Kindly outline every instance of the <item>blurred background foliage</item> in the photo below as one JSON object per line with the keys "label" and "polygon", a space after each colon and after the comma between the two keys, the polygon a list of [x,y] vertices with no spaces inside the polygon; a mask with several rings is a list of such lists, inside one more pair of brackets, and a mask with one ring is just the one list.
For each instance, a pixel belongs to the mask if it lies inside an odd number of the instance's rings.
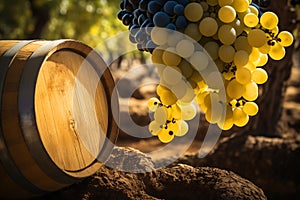
{"label": "blurred background foliage", "polygon": [[70,38],[80,40],[92,46],[94,46],[101,41],[118,32],[127,29],[117,20],[116,15],[119,9],[119,4],[120,0],[8,0],[0,0],[0,39],[35,39],[39,38],[44,39],[53,39]]}

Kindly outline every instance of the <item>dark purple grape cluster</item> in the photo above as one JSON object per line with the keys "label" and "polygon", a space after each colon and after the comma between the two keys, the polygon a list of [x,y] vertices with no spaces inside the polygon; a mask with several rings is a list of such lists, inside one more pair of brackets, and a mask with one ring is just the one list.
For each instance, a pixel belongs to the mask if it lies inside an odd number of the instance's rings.
{"label": "dark purple grape cluster", "polygon": [[120,19],[124,25],[129,27],[130,34],[129,38],[132,43],[136,43],[139,50],[143,51],[152,52],[156,46],[152,41],[150,36],[152,27],[164,27],[168,29],[181,31],[185,29],[188,24],[188,20],[184,16],[184,10],[185,6],[189,3],[189,0],[123,0],[120,4],[121,9],[118,13],[118,19]]}

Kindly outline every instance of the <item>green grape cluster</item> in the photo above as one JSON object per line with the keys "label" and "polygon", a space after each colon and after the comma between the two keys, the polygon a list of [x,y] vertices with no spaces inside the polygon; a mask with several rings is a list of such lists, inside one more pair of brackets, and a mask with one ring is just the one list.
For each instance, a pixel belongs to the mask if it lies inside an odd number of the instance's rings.
{"label": "green grape cluster", "polygon": [[[247,124],[250,116],[256,115],[259,109],[255,101],[258,97],[258,85],[266,82],[269,74],[262,68],[268,61],[269,57],[276,61],[283,58],[285,54],[285,48],[293,44],[293,35],[287,31],[280,31],[278,27],[279,20],[276,14],[272,12],[263,12],[250,0],[194,0],[185,3],[182,15],[187,22],[184,28],[169,31],[168,27],[154,26],[149,33],[149,40],[156,46],[150,52],[152,56],[152,61],[155,65],[160,76],[160,82],[157,88],[159,99],[155,98],[150,99],[148,105],[149,109],[154,112],[154,119],[149,126],[150,132],[165,143],[169,142],[176,136],[182,136],[188,132],[188,126],[185,121],[193,119],[196,114],[196,108],[193,104],[194,98],[204,113],[207,121],[216,124],[223,130],[228,130],[235,126],[241,127]],[[168,14],[168,23],[173,23],[171,19],[178,20],[179,16],[173,17]],[[163,5],[172,1],[155,0]],[[221,83],[215,80],[219,73],[222,78]],[[217,71],[213,71],[213,66],[217,66]]]}

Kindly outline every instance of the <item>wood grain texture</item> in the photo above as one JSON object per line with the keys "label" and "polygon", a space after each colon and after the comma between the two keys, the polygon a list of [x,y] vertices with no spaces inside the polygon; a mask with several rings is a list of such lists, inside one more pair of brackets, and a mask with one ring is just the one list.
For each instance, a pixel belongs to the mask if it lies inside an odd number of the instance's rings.
{"label": "wood grain texture", "polygon": [[[93,174],[103,165],[96,159],[101,155],[107,158],[118,135],[117,119],[113,118],[112,110],[119,110],[115,99],[112,104],[110,100],[114,89],[114,81],[102,58],[89,47],[79,42],[71,40],[60,40],[58,41],[34,41],[21,48],[10,63],[4,81],[1,97],[1,123],[2,135],[0,149],[7,151],[7,158],[18,172],[19,176],[11,175],[0,165],[1,184],[0,197],[8,197],[12,191],[19,191],[19,195],[38,194],[42,191],[55,191]],[[19,41],[0,41],[0,55],[15,45]]]}

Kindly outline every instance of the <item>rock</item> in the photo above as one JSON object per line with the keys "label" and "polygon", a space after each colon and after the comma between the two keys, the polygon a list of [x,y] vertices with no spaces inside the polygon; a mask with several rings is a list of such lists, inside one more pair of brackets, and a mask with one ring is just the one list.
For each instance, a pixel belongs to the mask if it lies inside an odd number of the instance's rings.
{"label": "rock", "polygon": [[[266,199],[262,190],[249,181],[239,176],[232,172],[215,168],[205,167],[199,167],[195,168],[189,165],[179,164],[170,168],[163,168],[155,170],[152,160],[144,154],[134,149],[117,147],[113,151],[112,155],[107,162],[107,166],[103,166],[94,176],[90,177],[79,183],[62,190],[40,198],[48,200],[61,199],[72,199],[76,200],[83,199],[135,199],[200,199],[241,199]],[[136,172],[149,171],[145,173],[138,173],[124,172],[131,170]]]}
{"label": "rock", "polygon": [[207,157],[200,159],[195,155],[187,155],[176,162],[183,163],[195,166],[205,166],[216,167],[232,171],[248,179],[263,189],[269,199],[276,198],[282,198],[299,199],[300,195],[300,140],[293,139],[271,138],[258,136],[242,135],[224,139],[218,145]]}
{"label": "rock", "polygon": [[262,190],[249,181],[244,179],[232,172],[215,168],[205,167],[199,167],[195,168],[191,166],[182,164],[177,164],[179,165],[169,168],[163,168],[152,173],[148,173],[144,181],[147,193],[152,195],[152,196],[164,199],[216,199],[221,200],[230,199],[232,200],[237,199],[252,199],[261,200],[266,198]]}

